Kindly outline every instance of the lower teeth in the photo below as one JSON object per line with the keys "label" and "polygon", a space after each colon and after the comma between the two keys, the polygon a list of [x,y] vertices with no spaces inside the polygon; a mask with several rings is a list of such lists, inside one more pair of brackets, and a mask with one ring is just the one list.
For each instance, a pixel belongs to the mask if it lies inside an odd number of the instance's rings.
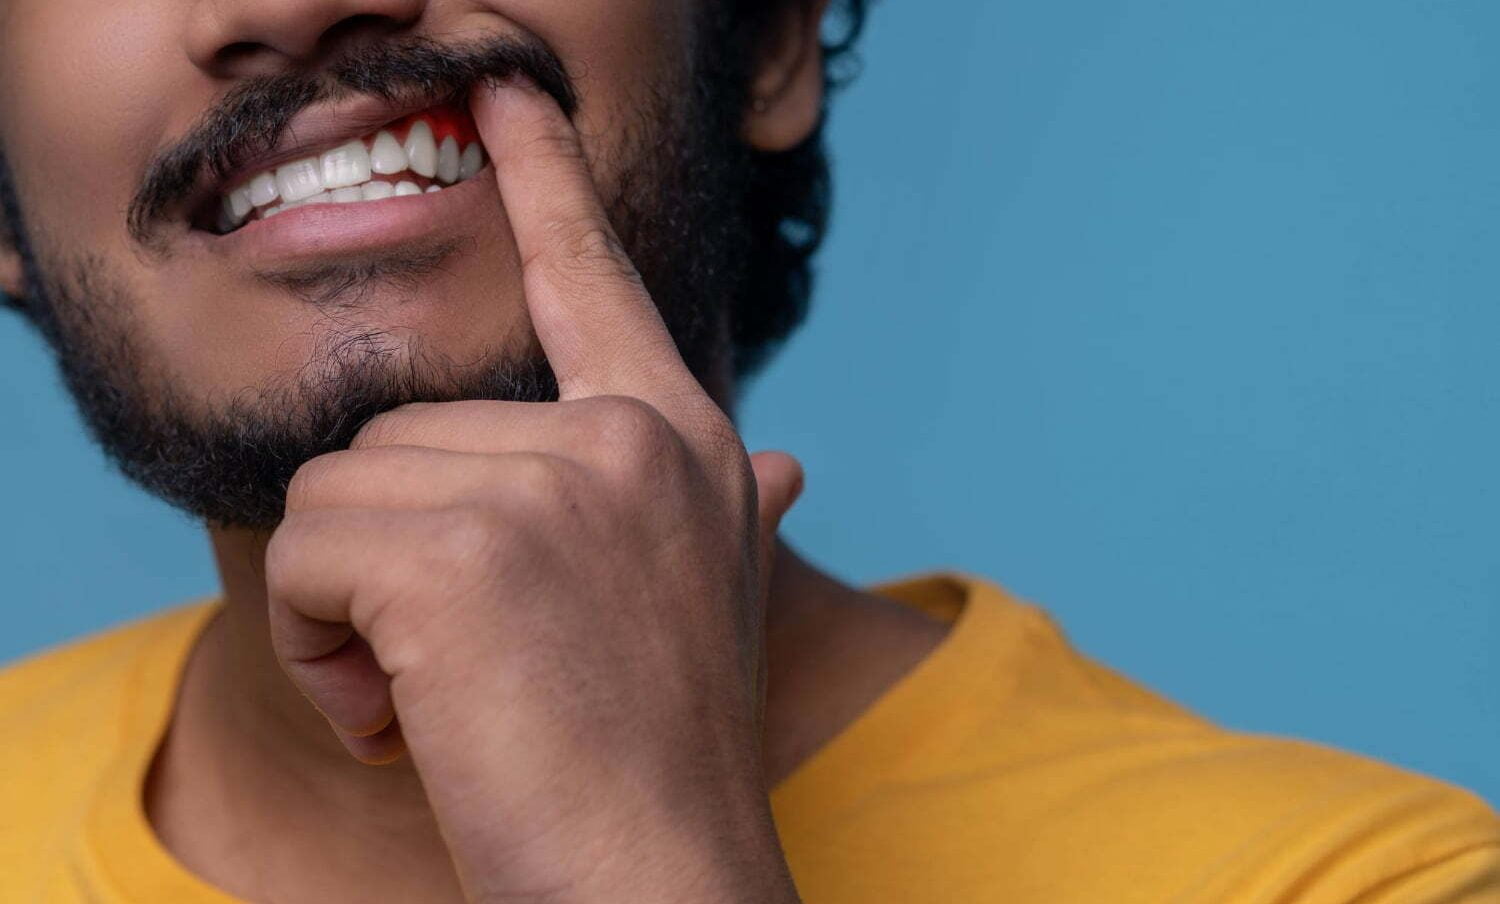
{"label": "lower teeth", "polygon": [[[361,201],[382,200],[386,198],[439,192],[444,187],[434,183],[424,189],[409,180],[396,183],[373,181],[359,186],[326,191],[302,200],[265,208],[260,212],[259,219],[266,219],[285,211],[308,205],[342,203],[352,203]],[[221,220],[224,231],[233,231],[234,226]]]}

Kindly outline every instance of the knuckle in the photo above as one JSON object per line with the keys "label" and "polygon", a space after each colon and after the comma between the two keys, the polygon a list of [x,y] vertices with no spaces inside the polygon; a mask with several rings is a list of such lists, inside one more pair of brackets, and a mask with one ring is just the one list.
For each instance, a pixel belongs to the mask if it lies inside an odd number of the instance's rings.
{"label": "knuckle", "polygon": [[595,398],[594,432],[606,446],[630,461],[655,461],[672,447],[675,434],[666,418],[656,409],[644,401],[630,396],[603,396]]}
{"label": "knuckle", "polygon": [[520,146],[525,158],[544,161],[557,161],[556,165],[569,165],[575,162],[584,160],[582,145],[576,134],[549,116],[542,120],[534,127],[527,130],[527,136]]}
{"label": "knuckle", "polygon": [[505,547],[509,532],[504,523],[491,508],[480,503],[455,505],[442,511],[431,540],[431,548],[446,569],[461,569],[488,566]]}
{"label": "knuckle", "polygon": [[509,457],[504,483],[510,503],[523,505],[531,512],[546,512],[555,510],[571,499],[571,476],[562,460],[552,456],[538,453],[532,454],[519,453]]}
{"label": "knuckle", "polygon": [[495,520],[479,505],[457,505],[442,512],[427,548],[440,567],[454,570],[487,561],[495,550],[496,530]]}
{"label": "knuckle", "polygon": [[600,280],[618,280],[639,281],[637,271],[610,225],[596,215],[586,213],[574,218],[559,219],[549,227],[543,255],[554,278],[571,283],[588,283]]}
{"label": "knuckle", "polygon": [[285,507],[288,512],[304,510],[313,507],[332,490],[336,480],[335,475],[343,468],[347,452],[337,451],[315,457],[302,464],[293,475],[287,485]]}
{"label": "knuckle", "polygon": [[398,444],[410,433],[410,414],[399,409],[392,409],[374,415],[359,429],[350,443],[349,449],[356,449]]}
{"label": "knuckle", "polygon": [[594,262],[611,263],[626,255],[610,227],[590,216],[586,217],[562,230],[559,240],[570,257],[582,262]]}

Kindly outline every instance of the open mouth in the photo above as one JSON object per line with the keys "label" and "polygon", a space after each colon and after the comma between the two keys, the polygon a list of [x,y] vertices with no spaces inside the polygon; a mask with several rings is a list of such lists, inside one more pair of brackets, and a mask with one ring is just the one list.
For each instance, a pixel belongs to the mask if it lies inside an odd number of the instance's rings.
{"label": "open mouth", "polygon": [[304,205],[359,203],[432,192],[471,178],[485,167],[487,158],[468,110],[448,103],[400,118],[367,136],[263,170],[239,182],[219,197],[212,232],[229,234],[254,221],[265,219]]}

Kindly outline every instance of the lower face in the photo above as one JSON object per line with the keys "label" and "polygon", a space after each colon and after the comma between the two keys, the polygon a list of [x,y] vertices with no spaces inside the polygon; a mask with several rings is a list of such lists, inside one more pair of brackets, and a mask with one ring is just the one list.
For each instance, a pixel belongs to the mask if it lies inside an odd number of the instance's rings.
{"label": "lower face", "polygon": [[[130,476],[193,513],[220,524],[269,527],[279,518],[285,482],[301,461],[346,444],[363,418],[406,401],[472,397],[543,398],[555,391],[527,320],[515,247],[490,168],[466,109],[440,102],[405,110],[356,94],[318,105],[312,136],[276,159],[222,175],[206,194],[164,219],[145,244],[133,236],[125,214],[153,161],[184,138],[236,83],[208,51],[247,37],[212,31],[225,17],[179,0],[13,0],[0,15],[0,141],[11,169],[33,258],[28,298],[94,433]],[[451,47],[522,35],[546,45],[569,73],[579,102],[575,116],[601,192],[691,364],[702,365],[720,350],[695,305],[728,287],[682,285],[677,271],[734,273],[733,265],[677,268],[672,257],[732,257],[733,229],[699,230],[705,219],[733,222],[733,202],[682,179],[722,173],[731,185],[733,162],[701,131],[714,119],[694,90],[695,0],[412,2],[410,33]]]}

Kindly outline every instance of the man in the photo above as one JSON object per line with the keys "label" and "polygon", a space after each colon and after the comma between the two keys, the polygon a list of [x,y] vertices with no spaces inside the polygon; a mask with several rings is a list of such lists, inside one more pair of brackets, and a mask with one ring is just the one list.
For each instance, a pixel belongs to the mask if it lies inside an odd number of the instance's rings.
{"label": "man", "polygon": [[205,521],[224,583],[221,595],[26,661],[0,675],[0,899],[8,902],[709,901],[1500,902],[1500,819],[1471,794],[1349,754],[1221,730],[1075,654],[1043,614],[977,578],[939,575],[866,591],[836,583],[774,539],[802,484],[794,458],[744,450],[730,420],[737,385],[800,320],[827,202],[820,129],[838,48],[819,46],[825,0],[132,0],[7,0],[0,8],[0,144],[5,221],[0,285],[49,344],[93,434],[129,477]]}

